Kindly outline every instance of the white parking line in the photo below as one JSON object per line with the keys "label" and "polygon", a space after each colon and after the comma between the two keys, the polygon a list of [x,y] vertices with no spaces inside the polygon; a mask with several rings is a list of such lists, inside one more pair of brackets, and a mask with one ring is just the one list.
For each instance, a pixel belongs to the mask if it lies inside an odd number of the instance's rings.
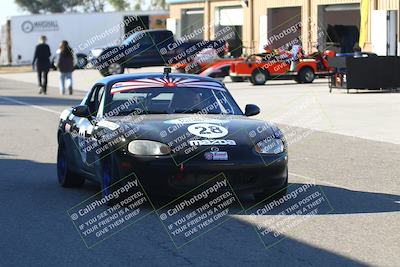
{"label": "white parking line", "polygon": [[4,99],[4,100],[18,104],[27,106],[40,110],[52,113],[59,115],[61,113],[58,111],[46,108],[36,105],[31,104],[23,101],[13,99],[13,98],[6,97],[0,96],[0,99]]}

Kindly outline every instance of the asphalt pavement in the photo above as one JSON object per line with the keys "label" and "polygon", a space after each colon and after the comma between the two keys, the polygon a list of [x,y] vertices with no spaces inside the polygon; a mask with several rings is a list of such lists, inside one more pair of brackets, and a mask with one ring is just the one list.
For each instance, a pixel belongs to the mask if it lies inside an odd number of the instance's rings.
{"label": "asphalt pavement", "polygon": [[[76,91],[73,96],[59,96],[56,88],[50,88],[47,96],[38,95],[36,85],[14,80],[0,79],[0,215],[1,234],[0,243],[0,266],[40,266],[53,265],[84,266],[190,266],[322,266],[363,266],[367,265],[384,266],[396,266],[400,259],[400,188],[399,184],[400,162],[400,146],[388,136],[385,142],[370,138],[362,138],[319,130],[313,126],[327,122],[322,112],[307,116],[302,102],[290,103],[284,110],[274,113],[288,114],[281,126],[290,135],[289,158],[289,179],[291,188],[298,188],[311,183],[316,183],[315,190],[325,196],[326,210],[313,216],[297,216],[297,221],[279,237],[266,239],[256,230],[270,220],[279,219],[279,214],[252,216],[242,212],[228,215],[228,220],[178,249],[154,210],[150,208],[146,217],[90,248],[86,246],[67,212],[72,207],[97,193],[100,187],[89,182],[79,189],[65,189],[58,186],[56,174],[56,155],[57,149],[56,132],[60,112],[65,108],[78,104],[85,93]],[[256,205],[252,196],[239,196],[239,201],[246,207]],[[240,104],[247,102],[246,95],[241,97],[237,91],[241,85],[234,85],[231,91]],[[289,118],[298,113],[297,105],[303,116],[291,124]],[[261,97],[265,87],[252,88],[251,92]],[[300,86],[294,85],[288,91],[298,92]],[[270,118],[270,114],[262,113],[260,118]],[[278,84],[273,90],[279,90]]]}

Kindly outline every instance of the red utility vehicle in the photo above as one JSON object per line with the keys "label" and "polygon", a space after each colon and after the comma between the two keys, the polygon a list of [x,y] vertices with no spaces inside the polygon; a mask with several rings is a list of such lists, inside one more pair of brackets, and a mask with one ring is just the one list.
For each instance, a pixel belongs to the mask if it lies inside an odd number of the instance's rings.
{"label": "red utility vehicle", "polygon": [[312,83],[316,76],[323,77],[329,76],[333,73],[333,69],[329,67],[327,58],[335,55],[330,51],[326,51],[323,53],[317,52],[295,61],[294,71],[291,71],[291,55],[288,51],[281,54],[267,53],[252,55],[242,61],[232,63],[230,69],[230,76],[236,78],[249,78],[250,82],[255,85],[264,85],[268,79],[293,79],[299,83]]}

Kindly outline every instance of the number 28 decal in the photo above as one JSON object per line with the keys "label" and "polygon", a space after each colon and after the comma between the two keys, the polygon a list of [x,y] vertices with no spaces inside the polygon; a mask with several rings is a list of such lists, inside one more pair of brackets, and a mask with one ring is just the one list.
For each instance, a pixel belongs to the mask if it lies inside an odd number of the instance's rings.
{"label": "number 28 decal", "polygon": [[195,124],[191,125],[188,127],[188,131],[194,135],[201,137],[208,138],[220,138],[225,136],[228,134],[228,130],[226,128],[219,125],[202,123],[200,124]]}

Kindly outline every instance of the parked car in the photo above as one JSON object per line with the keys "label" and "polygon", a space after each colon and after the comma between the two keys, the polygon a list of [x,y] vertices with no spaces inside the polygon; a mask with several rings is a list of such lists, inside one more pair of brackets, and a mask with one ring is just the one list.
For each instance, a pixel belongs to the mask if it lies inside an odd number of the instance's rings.
{"label": "parked car", "polygon": [[176,64],[180,62],[186,62],[193,58],[196,54],[204,49],[211,48],[215,49],[219,55],[224,55],[225,40],[207,41],[198,40],[190,41],[183,41],[184,39],[175,40],[172,32],[168,30],[158,29],[156,30],[148,30],[136,32],[123,41],[121,45],[117,46],[93,49],[89,56],[89,60],[92,66],[98,69],[103,76],[123,73],[125,68],[138,68],[148,66],[159,66]]}

